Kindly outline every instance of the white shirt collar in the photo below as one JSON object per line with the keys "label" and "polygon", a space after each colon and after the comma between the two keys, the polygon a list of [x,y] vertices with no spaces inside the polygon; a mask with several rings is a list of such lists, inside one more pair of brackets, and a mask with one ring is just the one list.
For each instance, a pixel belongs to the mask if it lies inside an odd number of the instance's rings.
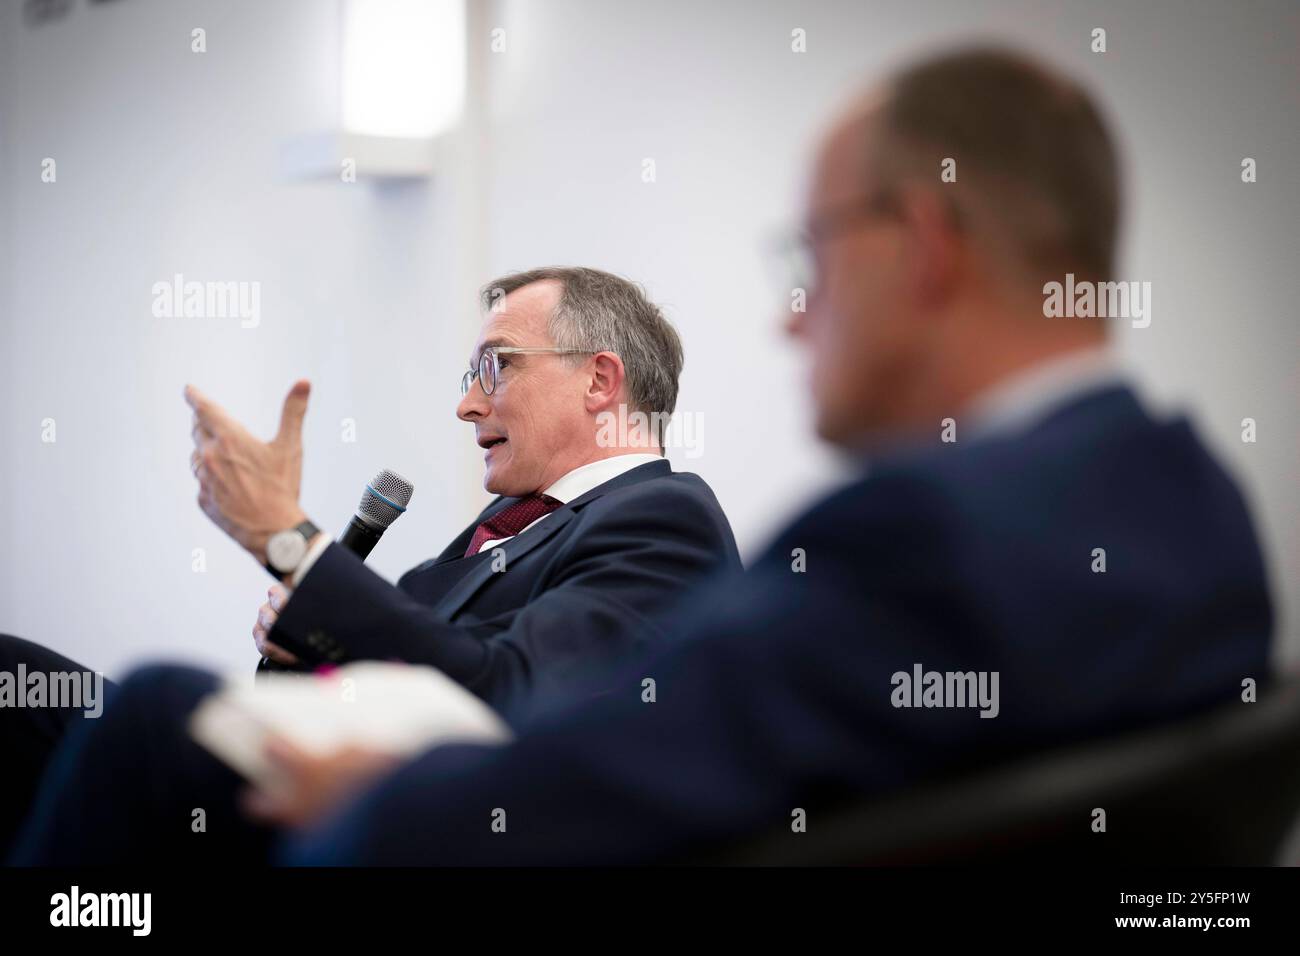
{"label": "white shirt collar", "polygon": [[[585,494],[600,485],[636,467],[664,459],[660,454],[638,453],[625,453],[579,466],[563,476],[546,489],[543,493],[565,504]],[[510,538],[486,540],[480,546],[478,553],[490,550]],[[521,530],[521,534],[546,519],[549,515],[543,515]]]}
{"label": "white shirt collar", "polygon": [[1119,365],[1109,348],[1095,347],[1070,352],[1060,357],[1044,361],[995,383],[968,403],[959,420],[966,437],[976,437],[1028,428],[1068,401],[1109,385],[1118,384],[1124,379]]}
{"label": "white shirt collar", "polygon": [[585,464],[567,473],[546,489],[543,493],[565,504],[585,494],[600,485],[636,467],[664,459],[660,454],[640,453],[625,453]]}

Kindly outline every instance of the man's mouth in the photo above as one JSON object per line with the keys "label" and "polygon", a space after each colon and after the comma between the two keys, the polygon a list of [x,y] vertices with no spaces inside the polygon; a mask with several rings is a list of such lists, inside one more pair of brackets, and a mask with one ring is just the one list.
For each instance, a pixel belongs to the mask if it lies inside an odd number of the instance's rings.
{"label": "man's mouth", "polygon": [[498,445],[506,443],[507,439],[499,436],[482,436],[477,439],[479,446],[485,449],[489,449]]}

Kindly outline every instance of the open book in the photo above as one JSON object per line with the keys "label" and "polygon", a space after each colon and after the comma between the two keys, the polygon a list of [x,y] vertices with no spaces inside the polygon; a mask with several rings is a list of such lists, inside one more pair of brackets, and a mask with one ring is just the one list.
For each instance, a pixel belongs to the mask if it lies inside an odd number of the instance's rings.
{"label": "open book", "polygon": [[203,700],[192,716],[189,728],[193,738],[238,773],[264,789],[277,789],[276,773],[263,754],[268,735],[279,735],[304,751],[326,755],[349,745],[406,757],[443,743],[505,743],[512,737],[504,721],[486,703],[436,669],[424,666],[360,661],[323,674],[270,674],[251,685],[246,678],[228,678],[220,689]]}

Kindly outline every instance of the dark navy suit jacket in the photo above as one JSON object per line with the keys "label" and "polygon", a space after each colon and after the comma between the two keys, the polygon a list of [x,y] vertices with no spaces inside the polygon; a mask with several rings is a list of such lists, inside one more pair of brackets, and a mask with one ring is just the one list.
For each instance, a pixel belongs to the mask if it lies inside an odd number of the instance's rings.
{"label": "dark navy suit jacket", "polygon": [[[783,533],[751,571],[710,588],[694,610],[675,616],[681,637],[628,675],[614,692],[543,717],[507,747],[449,746],[430,751],[395,774],[339,817],[285,847],[289,861],[321,863],[604,863],[673,859],[725,840],[788,825],[795,807],[816,827],[819,809],[1029,751],[1184,715],[1238,694],[1244,677],[1265,678],[1272,616],[1260,551],[1240,493],[1183,421],[1154,422],[1124,388],[1109,388],[1078,398],[1021,434],[978,442],[938,445],[897,459],[818,504]],[[977,709],[895,707],[893,674],[924,670],[999,672],[999,716],[982,719]],[[506,832],[492,831],[495,809],[505,810]],[[805,571],[794,570],[796,548],[805,556]],[[1105,572],[1096,571],[1098,547],[1105,550]]]}
{"label": "dark navy suit jacket", "polygon": [[304,578],[274,626],[269,639],[311,663],[366,659],[397,660],[435,666],[501,710],[522,712],[525,700],[562,697],[663,634],[653,618],[711,572],[741,566],[731,528],[710,487],[695,474],[673,472],[665,459],[635,467],[566,504],[529,529],[493,549],[465,558],[464,553],[478,523],[518,499],[498,498],[436,558],[405,573],[395,588],[340,545],[331,544]]}

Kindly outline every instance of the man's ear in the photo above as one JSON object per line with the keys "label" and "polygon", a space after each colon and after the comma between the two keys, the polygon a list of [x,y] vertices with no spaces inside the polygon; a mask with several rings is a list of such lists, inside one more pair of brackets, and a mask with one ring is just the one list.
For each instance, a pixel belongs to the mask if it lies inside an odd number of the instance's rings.
{"label": "man's ear", "polygon": [[900,201],[901,215],[908,245],[903,261],[909,264],[909,278],[919,300],[931,305],[946,299],[958,281],[961,264],[962,233],[954,217],[953,207],[931,189],[912,187],[904,190]]}
{"label": "man's ear", "polygon": [[625,370],[621,357],[611,352],[604,351],[596,354],[591,361],[591,378],[585,398],[588,412],[593,414],[604,410],[618,401],[622,393],[625,376]]}

